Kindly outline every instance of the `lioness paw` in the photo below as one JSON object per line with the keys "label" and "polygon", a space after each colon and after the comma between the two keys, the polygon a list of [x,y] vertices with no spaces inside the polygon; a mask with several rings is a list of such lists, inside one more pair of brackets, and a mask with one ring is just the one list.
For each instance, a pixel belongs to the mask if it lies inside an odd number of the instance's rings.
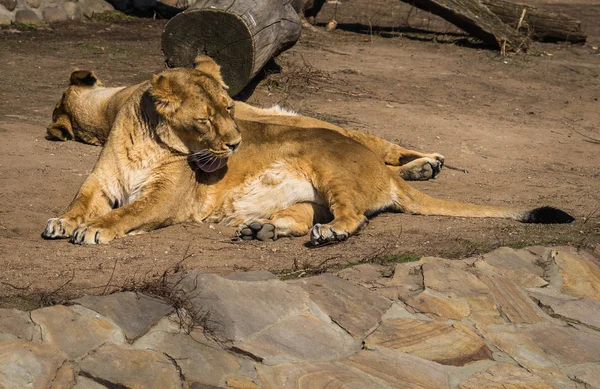
{"label": "lioness paw", "polygon": [[276,240],[277,238],[276,228],[273,224],[266,222],[255,221],[247,225],[245,224],[241,224],[236,231],[235,236],[240,239],[247,240],[251,240],[256,239],[261,241],[272,240]]}
{"label": "lioness paw", "polygon": [[350,234],[348,232],[335,230],[332,226],[324,225],[318,223],[313,226],[310,232],[310,238],[311,244],[316,246],[325,244],[330,243],[339,242],[347,240]]}
{"label": "lioness paw", "polygon": [[74,232],[70,240],[71,243],[83,245],[84,244],[98,244],[107,243],[113,240],[118,236],[109,229],[95,227],[84,224],[80,224]]}
{"label": "lioness paw", "polygon": [[444,157],[438,154],[439,158],[427,157],[416,159],[402,166],[402,170],[399,171],[401,179],[413,181],[434,179],[438,176],[443,166]]}
{"label": "lioness paw", "polygon": [[69,238],[74,230],[76,229],[77,223],[68,219],[56,218],[52,218],[48,220],[44,230],[41,235],[45,239],[56,239]]}

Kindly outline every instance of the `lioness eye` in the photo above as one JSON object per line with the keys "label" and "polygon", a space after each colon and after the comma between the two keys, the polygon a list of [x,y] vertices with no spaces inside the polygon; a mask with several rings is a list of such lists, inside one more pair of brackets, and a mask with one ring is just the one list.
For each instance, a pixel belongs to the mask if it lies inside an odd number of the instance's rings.
{"label": "lioness eye", "polygon": [[205,124],[209,122],[209,119],[207,118],[197,118],[196,120],[200,122],[201,123]]}
{"label": "lioness eye", "polygon": [[227,111],[230,112],[233,110],[234,106],[232,105],[231,105],[227,107]]}

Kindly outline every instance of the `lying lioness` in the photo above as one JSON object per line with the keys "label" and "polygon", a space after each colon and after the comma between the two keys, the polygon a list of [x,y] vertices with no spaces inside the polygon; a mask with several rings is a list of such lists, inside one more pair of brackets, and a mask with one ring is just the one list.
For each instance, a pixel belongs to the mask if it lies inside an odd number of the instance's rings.
{"label": "lying lioness", "polygon": [[[127,87],[104,87],[92,71],[76,70],[71,74],[69,85],[56,105],[52,116],[53,122],[47,129],[47,138],[53,140],[76,140],[99,146],[105,143],[117,114],[129,97],[137,90],[145,87],[147,82]],[[439,153],[424,154],[398,146],[373,135],[344,129],[327,122],[276,109],[264,109],[256,108],[242,102],[234,102],[237,119],[292,126],[298,128],[329,129],[354,139],[378,154],[385,163],[402,178],[406,180],[427,180],[438,176],[444,162],[444,157]]]}
{"label": "lying lioness", "polygon": [[118,237],[183,222],[219,222],[238,227],[237,235],[245,239],[274,239],[284,236],[301,236],[310,232],[310,240],[314,245],[346,240],[367,223],[367,217],[382,211],[405,212],[416,214],[473,217],[501,217],[536,223],[567,223],[575,219],[563,211],[548,206],[527,211],[500,207],[484,206],[435,199],[415,190],[385,165],[379,156],[358,142],[333,130],[303,128],[234,118],[235,105],[227,93],[218,65],[208,57],[198,57],[195,69],[172,69],[163,71],[135,89],[119,111],[98,162],[63,216],[49,220],[42,235],[46,238],[70,238],[72,243],[85,244],[106,243]]}

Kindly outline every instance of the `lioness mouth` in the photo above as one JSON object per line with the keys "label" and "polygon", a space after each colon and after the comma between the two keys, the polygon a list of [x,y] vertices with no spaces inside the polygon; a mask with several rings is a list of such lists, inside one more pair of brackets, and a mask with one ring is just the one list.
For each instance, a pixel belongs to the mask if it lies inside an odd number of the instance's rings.
{"label": "lioness mouth", "polygon": [[228,160],[228,156],[217,156],[205,150],[196,153],[189,156],[189,160],[198,168],[202,171],[207,173],[211,173],[218,170],[222,168],[227,164]]}

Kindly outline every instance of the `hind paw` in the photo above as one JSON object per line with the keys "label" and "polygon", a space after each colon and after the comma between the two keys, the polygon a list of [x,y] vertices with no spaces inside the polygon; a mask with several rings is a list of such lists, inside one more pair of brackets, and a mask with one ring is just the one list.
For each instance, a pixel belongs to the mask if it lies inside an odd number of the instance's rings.
{"label": "hind paw", "polygon": [[444,161],[443,155],[435,154],[431,154],[438,157],[425,157],[416,159],[402,166],[399,174],[402,179],[413,181],[435,179],[441,171]]}
{"label": "hind paw", "polygon": [[237,238],[245,240],[254,240],[254,239],[262,241],[272,240],[276,240],[277,236],[276,229],[274,225],[268,222],[255,221],[248,224],[241,224],[238,228],[235,234]]}

